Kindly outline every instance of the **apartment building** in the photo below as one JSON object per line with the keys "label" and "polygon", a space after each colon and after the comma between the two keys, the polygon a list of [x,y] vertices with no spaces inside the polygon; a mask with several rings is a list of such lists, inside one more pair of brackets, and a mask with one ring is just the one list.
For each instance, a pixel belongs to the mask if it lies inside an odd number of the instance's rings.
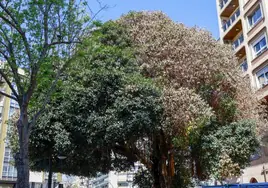
{"label": "apartment building", "polygon": [[[245,78],[249,78],[252,87],[256,92],[259,99],[268,99],[268,50],[267,46],[268,28],[268,0],[216,0],[220,35],[220,39],[222,43],[231,44],[235,54],[237,57],[241,71]],[[268,151],[266,147],[263,147],[258,154],[252,156],[251,162],[251,166],[245,169],[243,174],[235,181],[242,183],[247,183],[264,182],[268,181],[267,171],[268,165]]]}

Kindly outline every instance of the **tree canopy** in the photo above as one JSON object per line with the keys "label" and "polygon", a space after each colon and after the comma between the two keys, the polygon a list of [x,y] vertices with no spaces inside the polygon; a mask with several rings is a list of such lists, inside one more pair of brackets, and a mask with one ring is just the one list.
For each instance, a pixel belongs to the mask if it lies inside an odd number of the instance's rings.
{"label": "tree canopy", "polygon": [[[71,65],[67,70],[50,105],[49,111],[41,117],[33,131],[30,147],[30,156],[32,160],[34,169],[44,170],[46,163],[41,160],[46,156],[54,156],[54,171],[86,176],[94,175],[97,171],[104,172],[111,170],[125,170],[138,161],[142,163],[153,181],[147,181],[137,178],[137,182],[153,183],[155,188],[184,187],[190,186],[192,178],[203,180],[213,177],[221,181],[231,176],[239,175],[242,168],[248,165],[250,156],[255,152],[258,146],[257,133],[263,126],[262,111],[257,100],[250,89],[246,79],[242,77],[237,67],[237,61],[230,48],[217,42],[208,32],[198,28],[188,28],[183,25],[174,22],[161,12],[132,12],[115,21],[111,21],[97,26],[83,44],[79,46],[72,59]],[[67,159],[60,165],[56,157],[59,153],[66,155]]]}
{"label": "tree canopy", "polygon": [[[88,176],[92,175],[99,171],[104,172],[113,169],[123,169],[128,167],[135,161],[139,160],[137,157],[132,155],[132,151],[127,151],[127,147],[131,145],[136,148],[135,143],[145,135],[155,129],[155,124],[158,124],[161,110],[160,101],[160,91],[151,80],[146,78],[140,74],[131,44],[123,28],[112,22],[108,22],[90,36],[79,49],[68,71],[68,75],[64,75],[62,84],[59,88],[59,95],[56,93],[51,106],[50,111],[43,115],[38,122],[38,126],[33,129],[33,136],[31,139],[30,155],[38,161],[33,160],[34,166],[40,170],[47,165],[43,160],[39,161],[41,153],[54,156],[55,160],[59,154],[67,155],[66,163],[59,168],[56,163],[54,171],[62,171],[66,173]],[[47,133],[48,127],[51,127]],[[128,156],[124,155],[129,152]]]}
{"label": "tree canopy", "polygon": [[[90,15],[87,1],[63,0],[5,0],[0,2],[0,55],[1,65],[0,74],[4,81],[11,91],[5,90],[0,91],[1,96],[9,97],[19,103],[20,114],[17,122],[19,149],[15,155],[15,163],[17,170],[17,188],[29,188],[29,173],[28,146],[31,130],[38,118],[44,111],[57,84],[59,77],[68,63],[74,51],[76,44],[81,43],[86,31],[90,28],[91,20],[96,15]],[[40,80],[49,73],[53,73],[50,78],[46,77],[46,83],[41,83],[49,87],[40,87]],[[34,102],[36,106],[29,111],[29,106]],[[39,90],[39,95],[36,95],[37,87]]]}

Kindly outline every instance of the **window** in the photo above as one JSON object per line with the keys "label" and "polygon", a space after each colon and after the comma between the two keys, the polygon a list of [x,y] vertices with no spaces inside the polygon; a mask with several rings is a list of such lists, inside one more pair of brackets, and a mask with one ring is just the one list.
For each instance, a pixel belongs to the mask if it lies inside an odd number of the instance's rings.
{"label": "window", "polygon": [[17,171],[15,167],[12,164],[13,158],[11,152],[11,150],[7,147],[5,147],[4,160],[3,169],[2,178],[15,179],[16,179],[17,175]]}
{"label": "window", "polygon": [[220,1],[220,8],[223,8],[228,1],[229,0],[224,0]]}
{"label": "window", "polygon": [[128,185],[128,183],[126,182],[118,182],[118,187],[127,187]]}
{"label": "window", "polygon": [[30,184],[30,188],[42,188],[42,183],[31,182]]}
{"label": "window", "polygon": [[266,66],[258,72],[256,73],[257,81],[258,88],[261,88],[267,85],[268,83],[268,66]]}
{"label": "window", "polygon": [[267,40],[265,35],[262,35],[255,43],[254,42],[252,46],[253,48],[253,56],[256,57],[262,54],[267,48]]}
{"label": "window", "polygon": [[250,27],[253,27],[262,17],[262,13],[260,5],[256,8],[256,9],[252,14],[248,16],[248,22]]}
{"label": "window", "polygon": [[233,50],[234,50],[240,46],[243,42],[244,40],[243,34],[244,33],[240,34],[240,36],[234,41],[232,47],[233,45]]}
{"label": "window", "polygon": [[248,66],[246,58],[241,64],[240,67],[242,71],[242,72],[246,72],[248,70]]}

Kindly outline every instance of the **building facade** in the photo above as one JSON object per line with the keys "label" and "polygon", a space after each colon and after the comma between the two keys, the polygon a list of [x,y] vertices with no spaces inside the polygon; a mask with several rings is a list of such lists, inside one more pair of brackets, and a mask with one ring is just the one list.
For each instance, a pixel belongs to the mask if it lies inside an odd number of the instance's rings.
{"label": "building facade", "polygon": [[[268,0],[216,0],[220,37],[220,42],[227,44],[231,44],[235,54],[238,58],[239,66],[243,75],[250,80],[251,86],[256,93],[259,99],[268,99],[268,50],[267,46],[268,28]],[[258,154],[252,157],[251,166],[245,169],[241,177],[237,179],[238,182],[243,183],[247,183],[264,182],[268,181],[268,177],[266,178],[268,163],[268,153],[267,148],[263,147]]]}
{"label": "building facade", "polygon": [[107,174],[98,174],[97,177],[93,178],[94,179],[89,180],[88,185],[89,188],[135,188],[135,186],[133,186],[133,181],[134,173],[136,172],[118,172],[112,171]]}
{"label": "building facade", "polygon": [[99,173],[95,178],[90,179],[87,183],[87,188],[137,188],[137,186],[134,186],[133,183],[134,177],[135,175],[142,166],[143,165],[138,162],[137,162],[131,170],[125,172],[121,172],[111,171],[107,174],[103,174]]}

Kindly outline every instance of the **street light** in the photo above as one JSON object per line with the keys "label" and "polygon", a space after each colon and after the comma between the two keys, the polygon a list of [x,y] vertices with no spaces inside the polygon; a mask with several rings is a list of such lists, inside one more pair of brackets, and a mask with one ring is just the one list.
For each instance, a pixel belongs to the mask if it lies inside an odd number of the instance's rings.
{"label": "street light", "polygon": [[60,155],[59,154],[58,159],[63,160],[67,158],[68,157]]}
{"label": "street light", "polygon": [[[60,167],[62,167],[62,160],[64,160],[68,157],[63,155],[58,155],[57,157],[60,161]],[[63,188],[63,184],[59,182],[59,188]]]}
{"label": "street light", "polygon": [[264,181],[267,182],[267,179],[266,174],[267,170],[264,165],[263,168],[262,172],[264,176]]}

